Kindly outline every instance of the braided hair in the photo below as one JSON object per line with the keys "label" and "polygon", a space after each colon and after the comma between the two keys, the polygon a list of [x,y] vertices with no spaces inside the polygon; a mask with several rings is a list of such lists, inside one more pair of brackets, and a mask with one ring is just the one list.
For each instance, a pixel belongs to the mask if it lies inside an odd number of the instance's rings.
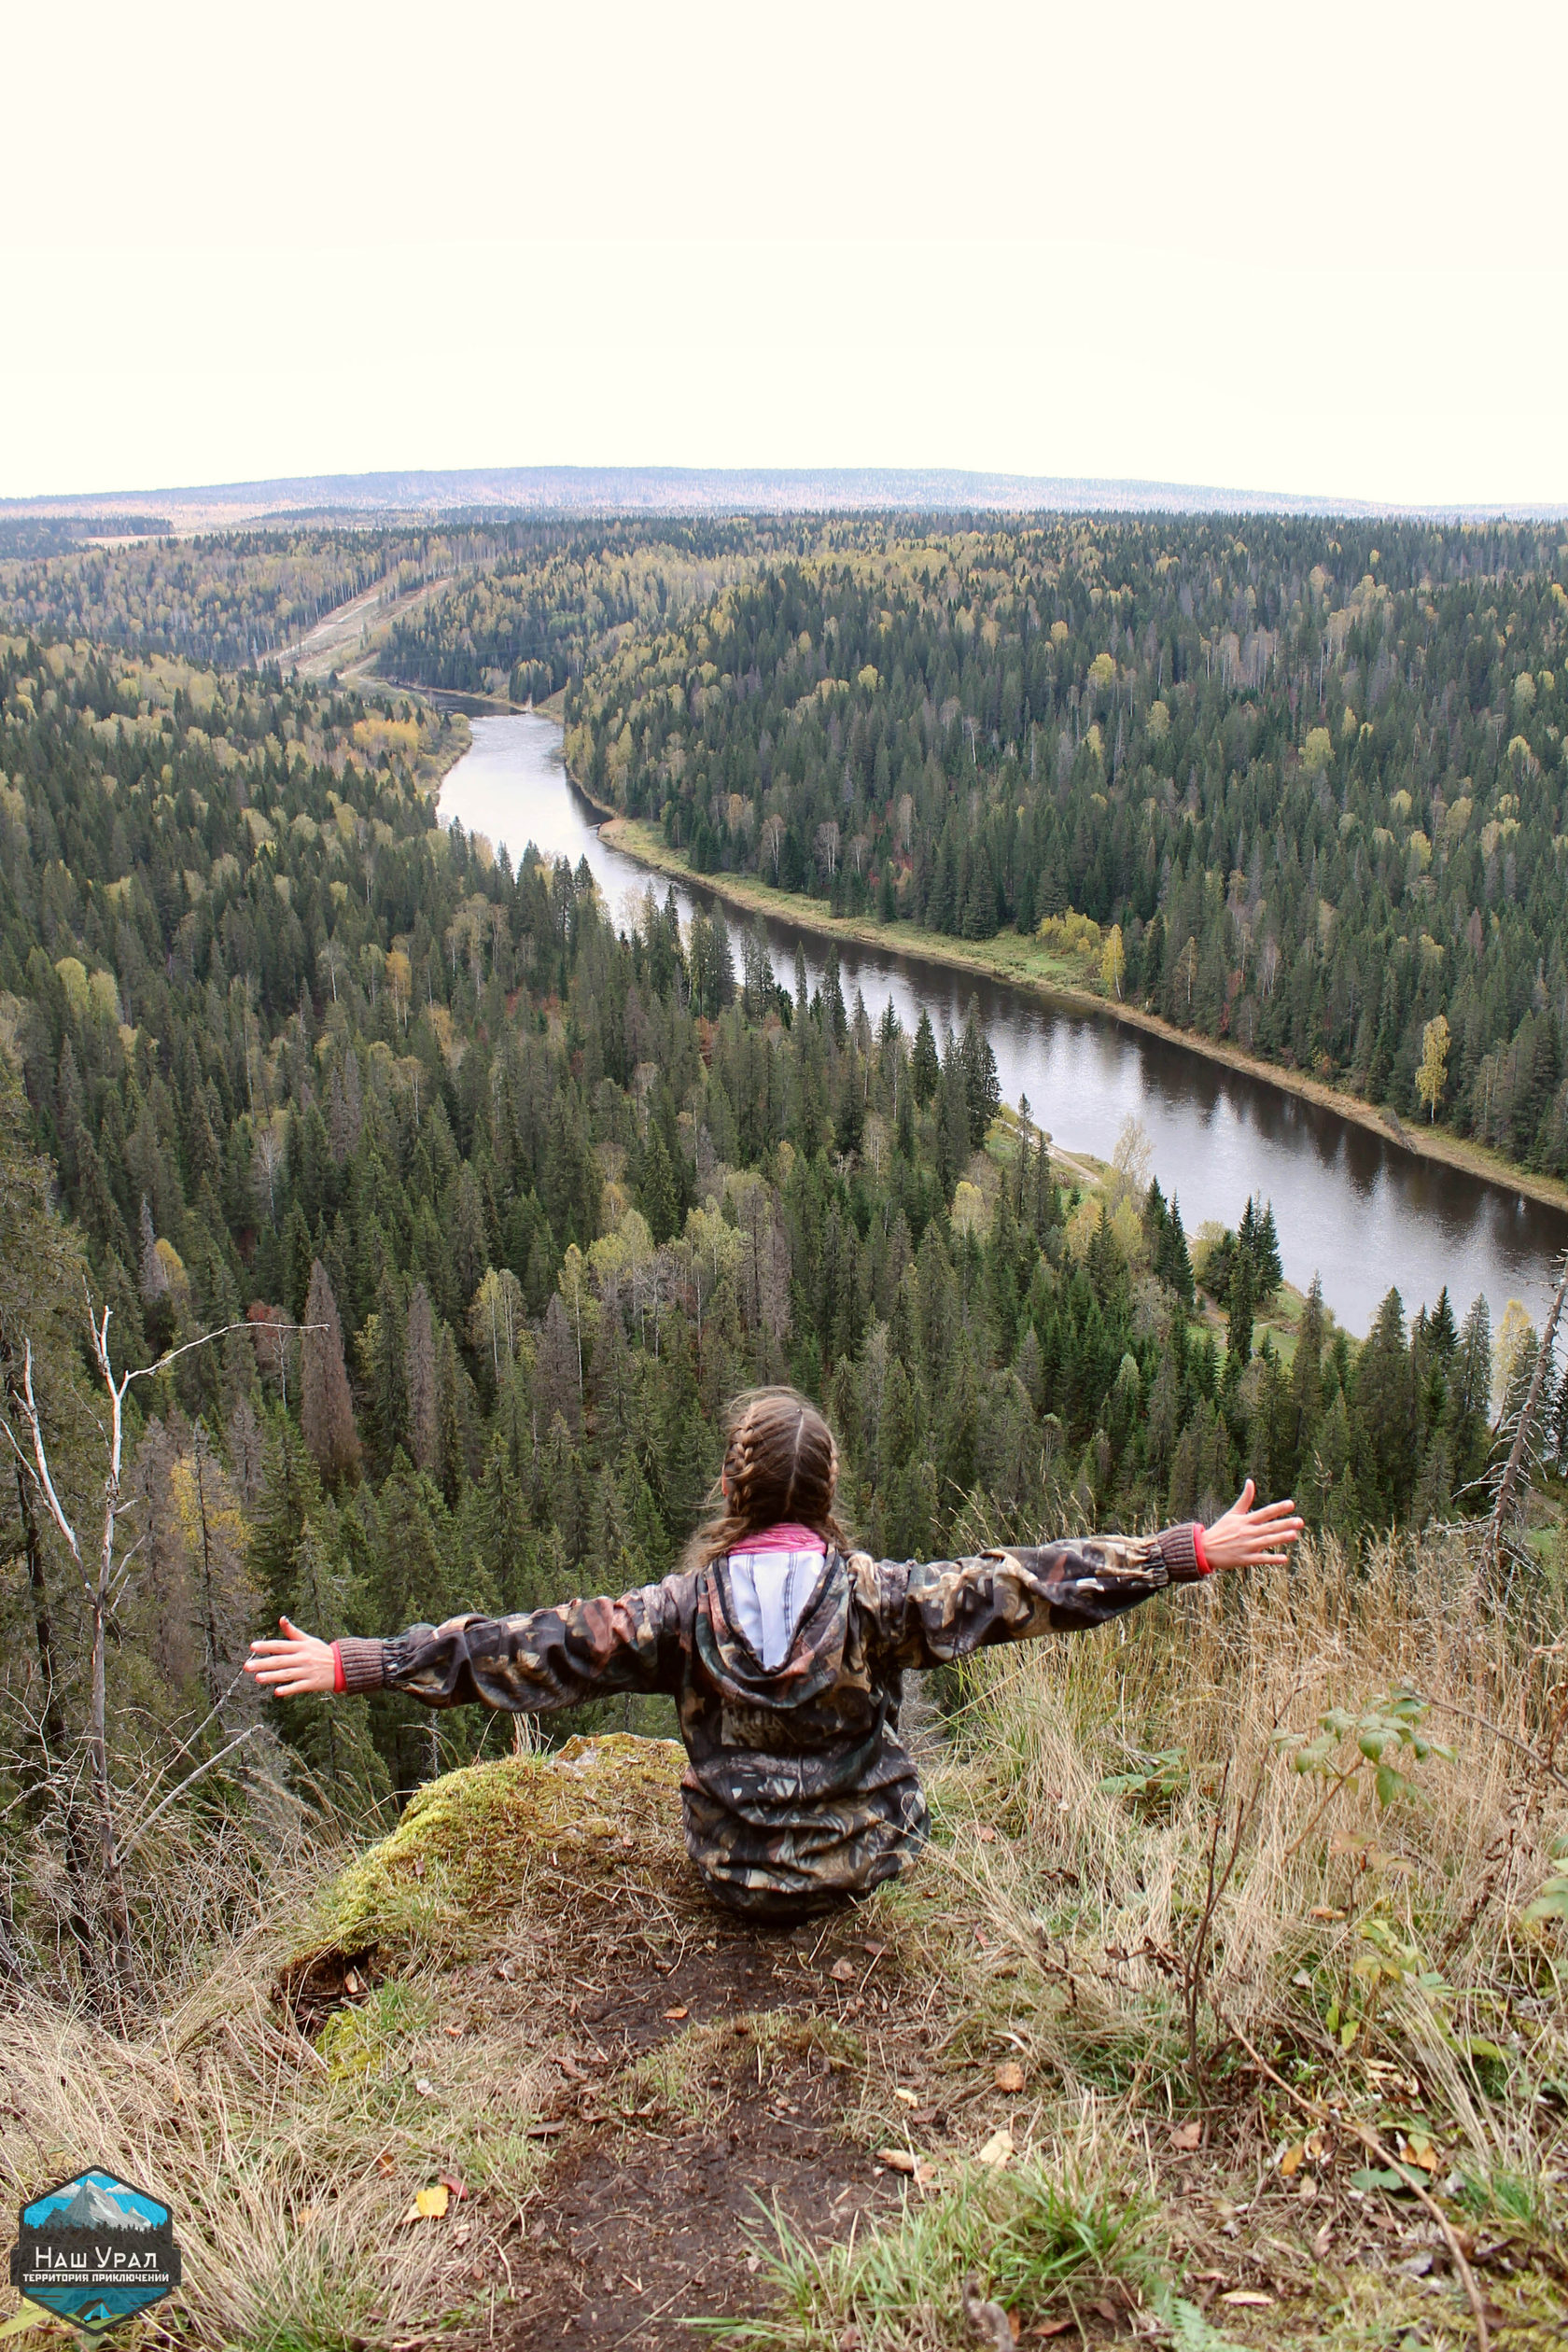
{"label": "braided hair", "polygon": [[706,1565],[777,1522],[795,1521],[820,1533],[839,1550],[848,1549],[848,1541],[833,1510],[839,1464],[836,1445],[827,1422],[817,1408],[791,1388],[763,1388],[738,1396],[731,1406],[722,1481],[708,1498],[717,1512],[694,1535],[686,1554],[687,1567]]}

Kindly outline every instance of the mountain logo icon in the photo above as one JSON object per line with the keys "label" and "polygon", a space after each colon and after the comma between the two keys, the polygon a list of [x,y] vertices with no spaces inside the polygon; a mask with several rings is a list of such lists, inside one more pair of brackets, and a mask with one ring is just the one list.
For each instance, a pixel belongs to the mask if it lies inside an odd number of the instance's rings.
{"label": "mountain logo icon", "polygon": [[172,2212],[164,2202],[102,2168],[83,2170],[23,2205],[19,2215],[19,2239],[10,2257],[10,2280],[29,2303],[65,2317],[94,2339],[123,2319],[159,2301],[181,2283],[180,2256],[173,2237]]}

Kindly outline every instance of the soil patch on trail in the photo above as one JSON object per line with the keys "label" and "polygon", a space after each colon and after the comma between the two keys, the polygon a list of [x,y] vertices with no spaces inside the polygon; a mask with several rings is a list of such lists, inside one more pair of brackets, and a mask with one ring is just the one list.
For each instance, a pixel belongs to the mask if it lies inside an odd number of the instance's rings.
{"label": "soil patch on trail", "polygon": [[662,1961],[618,1968],[611,1952],[593,1955],[597,1970],[559,2015],[561,2088],[539,2129],[559,2125],[553,2160],[525,2217],[524,2264],[506,2332],[512,2344],[661,2346],[684,2336],[683,2319],[756,2314],[763,2300],[759,2247],[774,2212],[798,2235],[819,2243],[898,2213],[904,2190],[900,2175],[878,2163],[864,2135],[865,2029],[893,2023],[893,2001],[873,1986],[892,1981],[889,1954],[850,1933],[752,1934],[698,1915],[693,1934]]}

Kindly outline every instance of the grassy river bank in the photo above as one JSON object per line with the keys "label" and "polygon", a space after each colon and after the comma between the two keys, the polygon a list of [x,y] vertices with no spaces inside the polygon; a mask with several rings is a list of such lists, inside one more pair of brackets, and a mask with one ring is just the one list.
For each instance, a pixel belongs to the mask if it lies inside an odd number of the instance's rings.
{"label": "grassy river bank", "polygon": [[1324,1108],[1391,1140],[1413,1154],[1449,1166],[1560,1210],[1568,1210],[1568,1187],[1551,1177],[1520,1169],[1497,1151],[1439,1128],[1407,1127],[1395,1113],[1309,1074],[1273,1064],[1233,1045],[1178,1027],[1140,1006],[1117,1001],[1085,984],[1081,960],[1054,952],[1038,940],[1005,932],[985,942],[966,942],[900,920],[886,924],[871,917],[833,915],[827,902],[776,889],[748,875],[693,874],[684,855],[668,847],[656,827],[638,819],[607,813],[602,834],[607,842],[643,865],[710,892],[743,912],[773,916],[828,938],[908,953],[981,977],[1028,988],[1044,1000],[1116,1020]]}

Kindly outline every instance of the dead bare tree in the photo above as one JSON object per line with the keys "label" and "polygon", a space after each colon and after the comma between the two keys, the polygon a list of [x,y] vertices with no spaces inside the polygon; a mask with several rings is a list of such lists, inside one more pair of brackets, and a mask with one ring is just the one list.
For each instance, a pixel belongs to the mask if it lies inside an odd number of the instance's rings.
{"label": "dead bare tree", "polygon": [[117,1826],[107,1733],[106,1644],[115,1608],[139,1542],[116,1552],[122,1467],[124,1400],[133,1381],[156,1377],[181,1356],[249,1325],[230,1323],[168,1350],[151,1365],[114,1374],[108,1348],[109,1307],[97,1316],[88,1299],[88,1317],[93,1364],[107,1398],[109,1415],[102,1525],[91,1568],[56,1486],[34,1387],[32,1342],[24,1339],[21,1385],[11,1384],[10,1402],[27,1435],[31,1450],[22,1447],[8,1419],[3,1423],[22,1479],[63,1539],[80,1578],[91,1626],[87,1746],[92,1794],[93,1828],[112,1963],[110,1981],[117,2004],[121,2006],[135,1985],[134,1942]]}

